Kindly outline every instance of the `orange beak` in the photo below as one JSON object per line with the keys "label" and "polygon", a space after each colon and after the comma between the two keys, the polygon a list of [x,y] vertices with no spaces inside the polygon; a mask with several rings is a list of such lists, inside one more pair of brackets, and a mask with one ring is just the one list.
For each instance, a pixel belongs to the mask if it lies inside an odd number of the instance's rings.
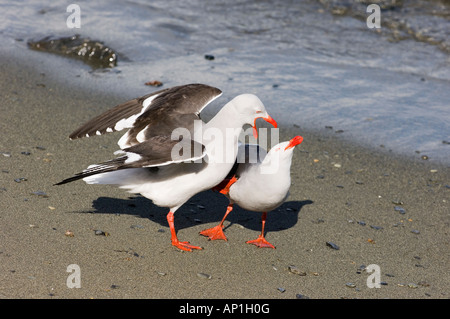
{"label": "orange beak", "polygon": [[[277,128],[277,123],[272,117],[268,115],[267,117],[261,117],[262,119],[271,124],[275,127],[273,128]],[[253,135],[257,140],[258,134],[256,126],[256,119],[258,118],[255,118],[253,127]]]}
{"label": "orange beak", "polygon": [[295,146],[300,144],[301,142],[302,144],[303,138],[302,136],[297,136],[293,138],[288,142],[290,143],[286,146],[285,150],[295,147]]}

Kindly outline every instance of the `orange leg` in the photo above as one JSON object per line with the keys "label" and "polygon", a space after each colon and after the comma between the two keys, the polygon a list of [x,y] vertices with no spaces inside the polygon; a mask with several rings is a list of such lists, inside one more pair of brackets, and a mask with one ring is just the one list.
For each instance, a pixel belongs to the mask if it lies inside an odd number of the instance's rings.
{"label": "orange leg", "polygon": [[227,216],[233,209],[233,204],[229,204],[227,208],[227,210],[224,216],[219,225],[216,226],[209,229],[204,230],[200,232],[200,234],[209,238],[209,240],[216,240],[221,239],[227,241],[227,239],[223,232],[223,224]]}
{"label": "orange leg", "polygon": [[188,251],[192,251],[192,249],[202,249],[201,247],[190,245],[188,241],[182,242],[178,240],[175,229],[174,224],[174,213],[170,211],[167,216],[167,221],[168,221],[171,233],[171,237],[172,245],[182,250]]}
{"label": "orange leg", "polygon": [[260,248],[263,247],[271,248],[275,249],[275,246],[274,246],[267,241],[264,236],[264,231],[267,214],[267,212],[263,212],[262,217],[262,229],[261,233],[258,237],[257,239],[248,241],[245,243],[252,244],[253,244]]}

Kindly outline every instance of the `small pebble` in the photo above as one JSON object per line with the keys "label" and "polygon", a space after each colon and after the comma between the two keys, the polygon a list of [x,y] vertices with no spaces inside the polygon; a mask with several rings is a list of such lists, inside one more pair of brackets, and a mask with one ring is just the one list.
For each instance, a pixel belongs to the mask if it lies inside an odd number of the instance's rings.
{"label": "small pebble", "polygon": [[326,244],[327,246],[335,250],[339,250],[340,249],[339,246],[332,242],[327,241]]}
{"label": "small pebble", "polygon": [[203,57],[207,60],[211,60],[210,61],[215,59],[214,55],[210,55],[208,54]]}
{"label": "small pebble", "polygon": [[15,182],[19,183],[23,181],[27,181],[27,179],[23,177],[18,178],[14,179]]}
{"label": "small pebble", "polygon": [[355,288],[356,286],[356,284],[349,282],[345,284],[347,287],[351,288]]}
{"label": "small pebble", "polygon": [[31,153],[27,151],[23,151],[23,152],[20,153],[27,156],[31,155]]}
{"label": "small pebble", "polygon": [[399,212],[401,214],[405,214],[406,212],[406,211],[403,207],[397,206],[396,207],[395,205],[394,210]]}
{"label": "small pebble", "polygon": [[384,228],[380,226],[379,226],[370,225],[371,228],[376,230],[380,230]]}
{"label": "small pebble", "polygon": [[288,270],[293,274],[295,274],[301,276],[306,276],[306,272],[302,271],[297,267],[293,265],[289,265],[291,266],[288,266]]}
{"label": "small pebble", "polygon": [[206,279],[211,279],[212,277],[211,275],[204,273],[197,273],[197,275],[199,278]]}
{"label": "small pebble", "polygon": [[282,293],[283,293],[287,290],[284,288],[280,287],[276,289],[281,292]]}
{"label": "small pebble", "polygon": [[310,298],[304,295],[300,294],[296,294],[296,299],[310,299]]}
{"label": "small pebble", "polygon": [[366,226],[366,223],[363,221],[359,221],[356,223],[362,226]]}
{"label": "small pebble", "polygon": [[130,228],[135,229],[144,229],[144,226],[140,225],[131,225]]}
{"label": "small pebble", "polygon": [[364,270],[365,272],[366,266],[367,265],[360,265],[357,270],[357,274],[361,274]]}
{"label": "small pebble", "polygon": [[149,81],[144,84],[148,86],[160,87],[164,84],[163,83],[159,81],[155,80],[153,81]]}
{"label": "small pebble", "polygon": [[44,192],[39,190],[34,192],[33,192],[30,194],[45,198],[48,198],[48,195]]}
{"label": "small pebble", "polygon": [[415,234],[420,234],[420,231],[418,230],[412,230],[411,232]]}
{"label": "small pebble", "polygon": [[421,158],[423,160],[427,160],[430,158],[426,155],[422,155]]}
{"label": "small pebble", "polygon": [[64,235],[67,237],[74,237],[74,233],[70,230],[66,230]]}
{"label": "small pebble", "polygon": [[2,152],[2,155],[5,157],[11,157],[11,153],[7,152]]}
{"label": "small pebble", "polygon": [[108,236],[111,235],[107,232],[105,232],[101,230],[93,230],[95,231],[95,235],[100,236]]}

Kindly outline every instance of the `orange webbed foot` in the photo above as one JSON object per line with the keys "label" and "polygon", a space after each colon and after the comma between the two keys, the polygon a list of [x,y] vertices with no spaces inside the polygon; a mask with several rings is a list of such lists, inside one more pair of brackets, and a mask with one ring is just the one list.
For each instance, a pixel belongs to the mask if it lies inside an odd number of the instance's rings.
{"label": "orange webbed foot", "polygon": [[177,240],[173,240],[172,243],[172,245],[182,250],[187,251],[192,251],[192,249],[196,249],[200,250],[204,248],[201,247],[192,245],[187,241],[182,242]]}
{"label": "orange webbed foot", "polygon": [[275,246],[274,246],[265,239],[264,236],[260,235],[259,235],[257,239],[248,241],[246,243],[255,245],[256,246],[260,248],[271,248],[275,249]]}
{"label": "orange webbed foot", "polygon": [[227,241],[227,237],[225,235],[223,231],[223,226],[219,225],[216,226],[202,231],[201,230],[200,234],[209,238],[209,240],[223,240]]}

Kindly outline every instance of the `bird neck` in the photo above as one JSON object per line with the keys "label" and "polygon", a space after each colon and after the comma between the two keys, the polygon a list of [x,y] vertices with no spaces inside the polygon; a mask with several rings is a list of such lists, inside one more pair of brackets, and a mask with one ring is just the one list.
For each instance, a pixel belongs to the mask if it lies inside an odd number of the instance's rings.
{"label": "bird neck", "polygon": [[292,161],[292,157],[279,156],[282,154],[274,154],[269,153],[264,159],[260,166],[260,173],[274,176],[278,176],[281,178],[290,178],[290,169]]}
{"label": "bird neck", "polygon": [[209,159],[217,163],[234,164],[237,155],[239,134],[241,134],[243,125],[245,124],[243,120],[238,114],[232,101],[224,106],[211,120],[202,127],[202,142],[205,146]]}
{"label": "bird neck", "polygon": [[208,127],[217,128],[224,130],[227,128],[241,128],[245,124],[236,109],[233,100],[222,107],[214,117],[206,124],[205,128],[210,128]]}

